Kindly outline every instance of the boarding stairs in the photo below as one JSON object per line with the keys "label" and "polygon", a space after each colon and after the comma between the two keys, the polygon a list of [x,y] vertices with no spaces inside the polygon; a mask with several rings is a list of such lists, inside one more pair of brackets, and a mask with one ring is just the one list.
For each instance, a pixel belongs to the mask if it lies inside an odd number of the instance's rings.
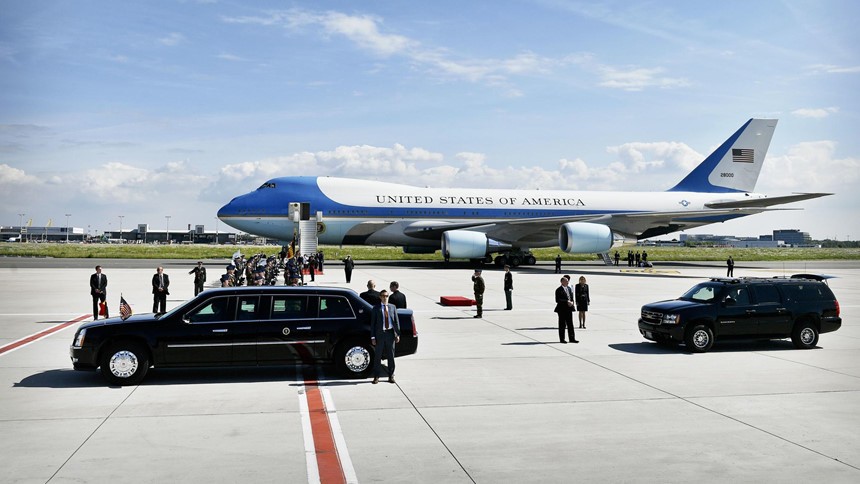
{"label": "boarding stairs", "polygon": [[608,252],[602,252],[604,253],[599,253],[598,256],[604,261],[605,265],[610,266],[612,266],[614,263],[611,257]]}
{"label": "boarding stairs", "polygon": [[303,255],[309,255],[317,253],[318,247],[317,224],[316,220],[303,220],[299,222],[299,252]]}

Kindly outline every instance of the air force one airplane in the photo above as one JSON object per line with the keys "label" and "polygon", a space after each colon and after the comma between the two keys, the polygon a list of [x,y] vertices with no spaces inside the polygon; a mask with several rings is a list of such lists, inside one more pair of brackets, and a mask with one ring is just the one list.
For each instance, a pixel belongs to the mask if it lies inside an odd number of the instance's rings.
{"label": "air force one airplane", "polygon": [[675,186],[664,192],[631,192],[548,190],[465,189],[425,188],[376,181],[327,177],[284,177],[271,179],[254,191],[237,197],[219,210],[217,217],[232,227],[253,234],[281,240],[292,240],[298,226],[295,206],[304,203],[303,218],[317,220],[319,243],[334,245],[401,245],[406,253],[431,253],[441,248],[445,257],[492,261],[492,254],[500,253],[495,262],[535,263],[527,249],[556,246],[567,253],[601,253],[622,242],[651,237],[777,209],[768,207],[830,195],[826,193],[800,193],[771,197],[753,192],[777,122],[773,119],[750,119]]}

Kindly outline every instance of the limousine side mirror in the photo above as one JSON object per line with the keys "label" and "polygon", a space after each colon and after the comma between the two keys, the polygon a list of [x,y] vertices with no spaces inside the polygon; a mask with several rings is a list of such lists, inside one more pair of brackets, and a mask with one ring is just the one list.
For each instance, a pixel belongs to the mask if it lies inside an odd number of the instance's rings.
{"label": "limousine side mirror", "polygon": [[183,323],[187,324],[191,324],[191,322],[187,315],[183,315],[182,319]]}
{"label": "limousine side mirror", "polygon": [[734,306],[736,303],[737,302],[733,299],[734,298],[728,297],[724,300],[723,305],[726,306]]}

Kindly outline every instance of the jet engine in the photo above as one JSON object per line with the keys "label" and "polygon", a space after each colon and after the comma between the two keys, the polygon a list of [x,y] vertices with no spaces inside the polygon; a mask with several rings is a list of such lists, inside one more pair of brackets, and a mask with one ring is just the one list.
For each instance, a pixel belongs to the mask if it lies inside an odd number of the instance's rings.
{"label": "jet engine", "polygon": [[489,238],[483,233],[464,230],[451,230],[444,233],[442,237],[442,248],[443,254],[447,253],[450,258],[463,258],[474,259],[483,258],[489,253],[505,249],[509,249],[511,246]]}
{"label": "jet engine", "polygon": [[559,246],[565,253],[601,253],[609,250],[613,244],[613,235],[608,226],[600,224],[581,222],[571,222],[559,226]]}

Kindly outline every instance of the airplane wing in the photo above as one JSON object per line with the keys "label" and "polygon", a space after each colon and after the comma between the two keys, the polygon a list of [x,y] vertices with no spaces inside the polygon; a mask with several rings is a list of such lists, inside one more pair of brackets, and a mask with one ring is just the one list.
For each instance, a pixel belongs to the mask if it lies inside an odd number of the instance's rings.
{"label": "airplane wing", "polygon": [[560,225],[571,222],[586,222],[607,225],[613,232],[626,236],[635,238],[650,230],[657,230],[665,228],[677,231],[766,211],[789,210],[794,209],[772,209],[761,206],[754,207],[722,208],[695,211],[655,212],[633,212],[597,215],[567,216],[501,220],[489,223],[485,222],[466,222],[422,221],[411,224],[403,230],[407,235],[428,240],[438,240],[444,232],[452,230],[468,230],[484,233],[490,238],[502,242],[525,246],[542,243],[558,238],[558,230]]}
{"label": "airplane wing", "polygon": [[718,201],[706,203],[705,206],[716,209],[725,208],[738,208],[761,207],[766,207],[774,205],[789,203],[810,199],[833,195],[832,193],[797,193],[785,196],[757,198],[747,200],[733,201],[728,201],[722,202]]}

